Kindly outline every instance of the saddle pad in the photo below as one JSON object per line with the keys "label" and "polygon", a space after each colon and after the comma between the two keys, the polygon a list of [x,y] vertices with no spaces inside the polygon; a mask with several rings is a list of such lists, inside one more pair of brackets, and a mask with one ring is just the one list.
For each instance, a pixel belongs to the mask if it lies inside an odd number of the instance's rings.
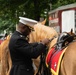
{"label": "saddle pad", "polygon": [[63,50],[55,50],[55,48],[52,48],[48,53],[46,59],[46,64],[47,68],[49,66],[50,69],[52,73],[52,74],[57,75],[58,75],[59,71],[60,65],[61,60],[65,52],[66,48]]}

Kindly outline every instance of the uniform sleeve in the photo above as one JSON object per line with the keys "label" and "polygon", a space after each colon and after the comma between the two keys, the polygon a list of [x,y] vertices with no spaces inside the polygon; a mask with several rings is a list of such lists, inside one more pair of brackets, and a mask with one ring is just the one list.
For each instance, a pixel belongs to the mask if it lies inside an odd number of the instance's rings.
{"label": "uniform sleeve", "polygon": [[40,54],[41,56],[41,52],[42,53],[45,51],[46,47],[46,46],[41,43],[31,43],[31,44],[27,42],[25,41],[27,40],[22,39],[18,39],[16,42],[16,44],[14,48],[18,51],[19,51],[23,54],[30,57],[31,58],[37,58]]}
{"label": "uniform sleeve", "polygon": [[35,47],[39,44],[36,42],[34,43],[30,43],[31,46]]}

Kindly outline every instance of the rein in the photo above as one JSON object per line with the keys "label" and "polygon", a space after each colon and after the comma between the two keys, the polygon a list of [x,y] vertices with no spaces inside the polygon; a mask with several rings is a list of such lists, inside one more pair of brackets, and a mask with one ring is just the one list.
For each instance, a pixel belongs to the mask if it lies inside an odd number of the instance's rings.
{"label": "rein", "polygon": [[[48,75],[48,72],[51,73],[49,72],[51,71],[46,72],[47,70],[45,62],[47,51],[48,51],[48,47],[47,46],[45,53],[41,54],[40,58],[40,62],[38,70],[39,71],[35,74],[38,75]],[[55,36],[49,40],[50,42],[55,38],[57,37]]]}

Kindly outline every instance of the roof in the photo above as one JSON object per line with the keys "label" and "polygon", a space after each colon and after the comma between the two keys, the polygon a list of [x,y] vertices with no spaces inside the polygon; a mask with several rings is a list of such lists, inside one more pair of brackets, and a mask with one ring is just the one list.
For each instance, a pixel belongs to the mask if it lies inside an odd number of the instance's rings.
{"label": "roof", "polygon": [[67,9],[76,7],[76,3],[71,4],[62,6],[61,6],[55,9],[50,11],[49,14],[53,13],[57,11]]}

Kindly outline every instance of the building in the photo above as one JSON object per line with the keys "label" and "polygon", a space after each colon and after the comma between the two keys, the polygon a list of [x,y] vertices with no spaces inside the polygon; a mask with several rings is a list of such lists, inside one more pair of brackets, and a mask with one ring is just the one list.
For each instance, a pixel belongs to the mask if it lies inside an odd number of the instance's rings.
{"label": "building", "polygon": [[54,27],[57,31],[58,32],[69,32],[72,28],[74,33],[75,32],[76,34],[76,3],[73,4],[71,4],[59,7],[57,9],[53,10],[52,10],[48,13],[49,17],[49,26]]}

